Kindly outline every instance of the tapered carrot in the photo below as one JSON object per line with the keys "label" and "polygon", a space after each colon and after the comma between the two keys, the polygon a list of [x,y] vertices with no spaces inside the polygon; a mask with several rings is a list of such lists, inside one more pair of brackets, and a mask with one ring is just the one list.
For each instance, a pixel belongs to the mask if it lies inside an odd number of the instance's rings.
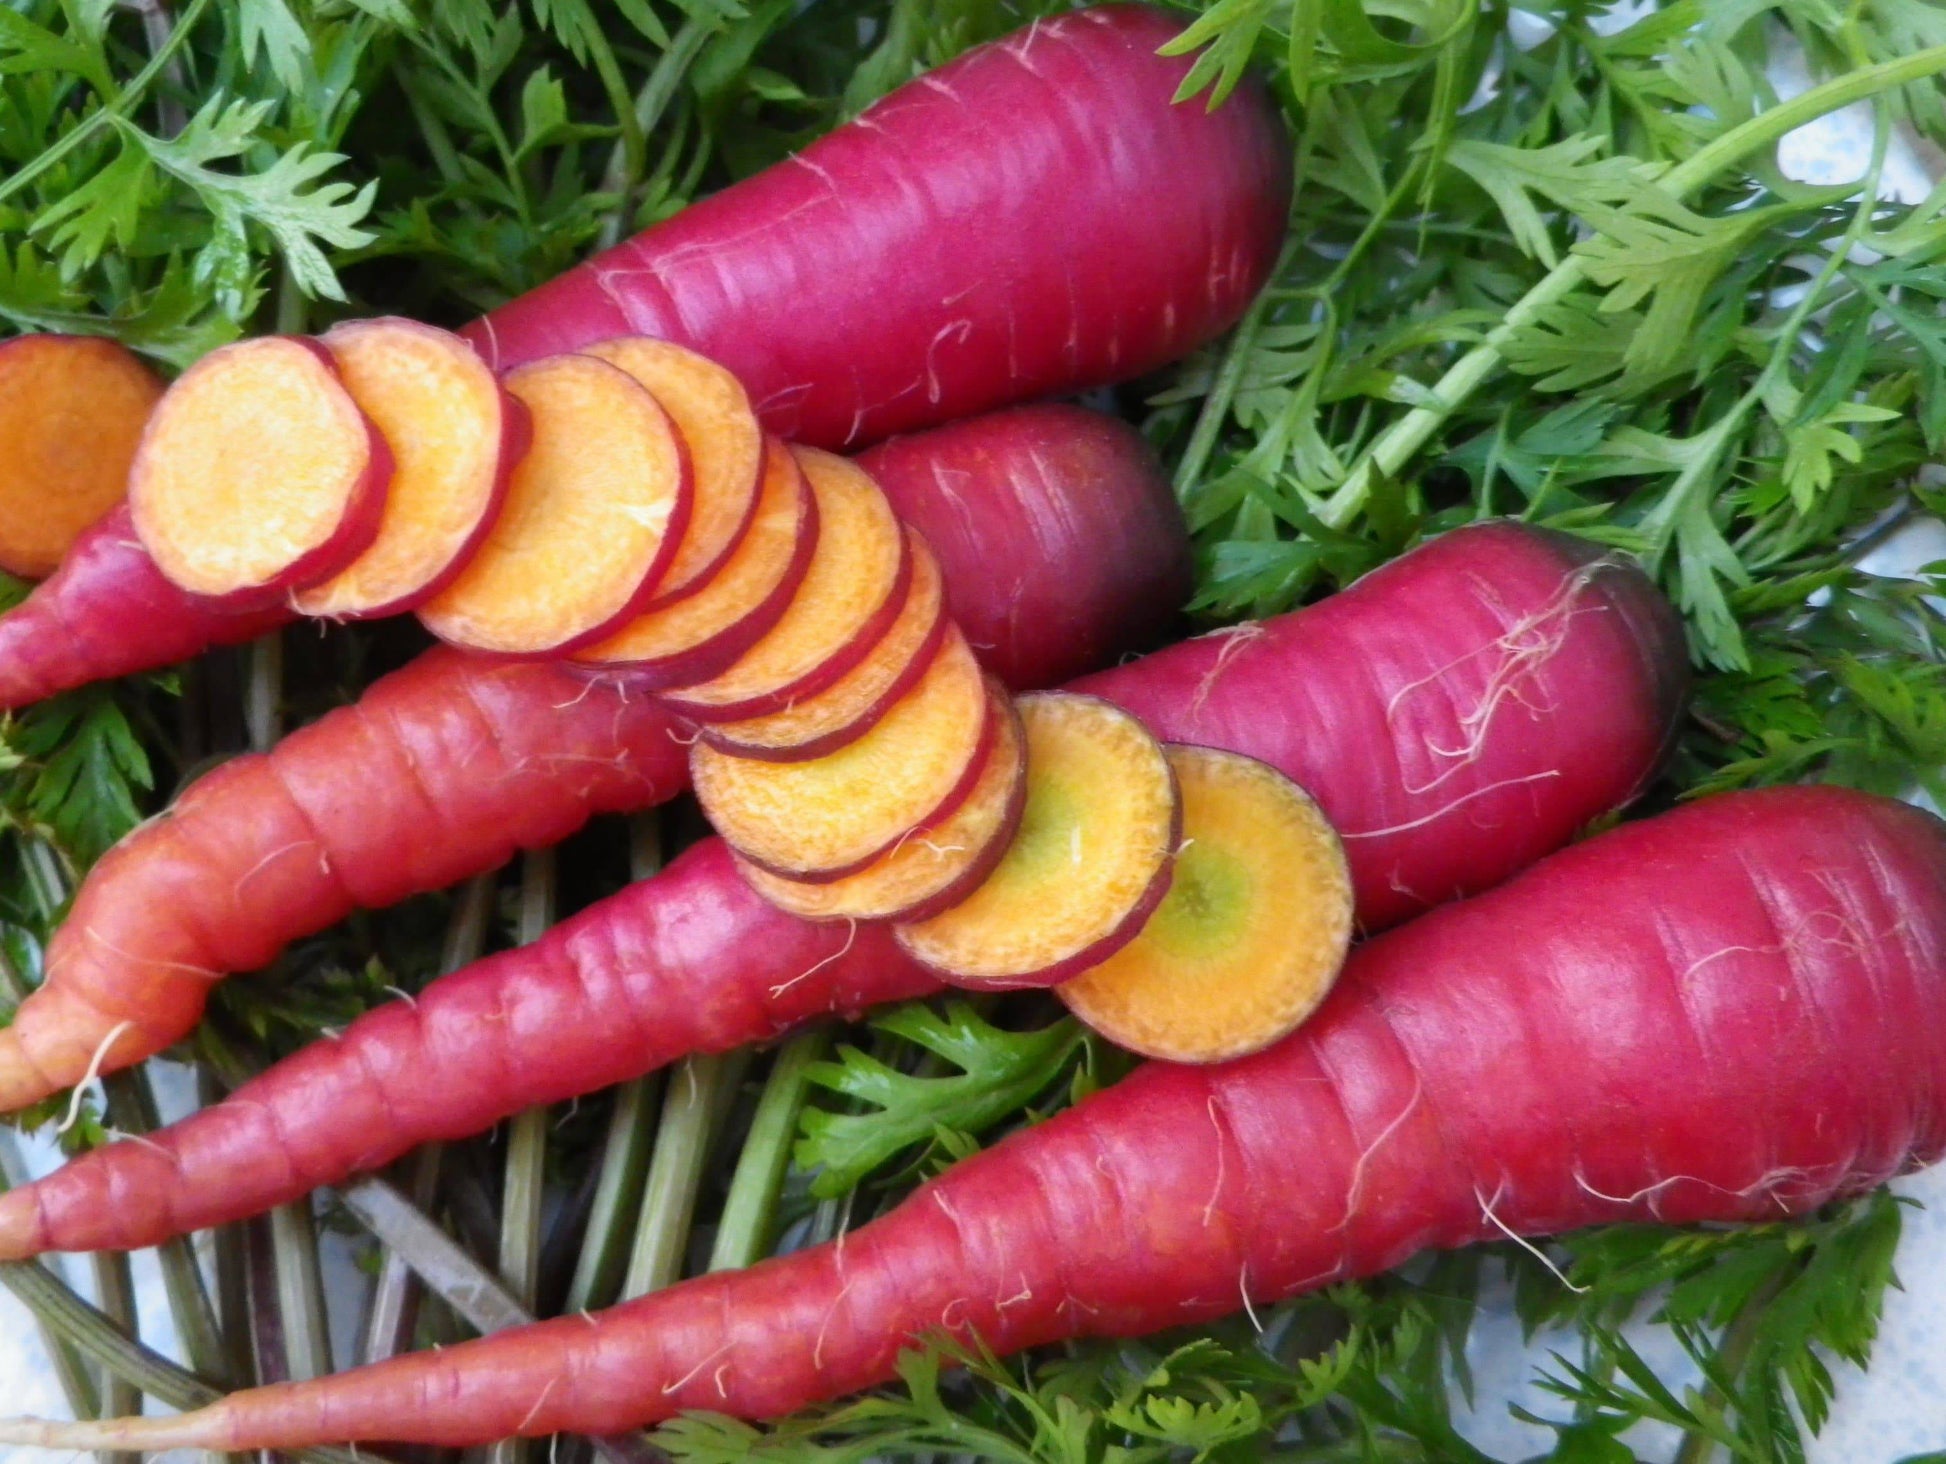
{"label": "tapered carrot", "polygon": [[[111,1071],[176,1041],[195,1025],[211,982],[267,962],[284,945],[364,907],[382,906],[495,867],[514,849],[555,843],[595,813],[649,807],[687,786],[686,732],[647,698],[546,665],[497,666],[441,651],[374,685],[359,703],[296,733],[269,755],[238,758],[201,779],[167,815],[138,829],[92,871],[47,953],[47,980],[0,1033],[0,1111],[21,1107],[96,1070]],[[1034,407],[938,430],[861,459],[898,507],[924,522],[937,484],[929,442],[944,462],[965,463],[967,439],[978,441],[980,469],[956,483],[957,533],[943,539],[938,556],[956,607],[986,637],[983,654],[1000,674],[1070,674],[1153,638],[1187,593],[1187,535],[1166,478],[1133,429],[1081,409]],[[1064,623],[1013,619],[1018,582],[989,572],[1003,562],[1028,579],[1075,580],[1078,606]],[[1103,539],[1122,545],[1117,574],[1069,576],[1070,565],[1091,561]]]}
{"label": "tapered carrot", "polygon": [[975,1335],[1000,1354],[1066,1337],[1130,1335],[1211,1318],[1394,1266],[1422,1250],[1621,1221],[1737,1222],[1803,1212],[1937,1160],[1946,1149],[1946,825],[1894,801],[1830,787],[1732,793],[1564,850],[1497,891],[1439,911],[1362,947],[1314,1020],[1266,1052],[1211,1068],[1159,1064],[949,1170],[888,1215],[835,1243],[681,1284],[591,1317],[573,1316],[315,1381],[248,1391],[181,1418],[0,1426],[0,1440],[66,1448],[274,1448],[357,1438],[460,1444],[567,1430],[603,1434],[699,1408],[762,1419],[887,1380],[899,1351],[930,1334]]}
{"label": "tapered carrot", "polygon": [[[1379,926],[1406,911],[1395,886],[1428,887],[1421,869],[1465,890],[1489,886],[1637,790],[1655,766],[1679,708],[1681,629],[1637,570],[1587,563],[1587,546],[1518,526],[1492,523],[1442,537],[1323,604],[1265,624],[1251,660],[1210,681],[1207,670],[1225,642],[1187,642],[1085,683],[1120,701],[1148,700],[1150,687],[1178,689],[1177,719],[1193,718],[1223,746],[1302,773],[1311,795],[1348,834],[1398,822],[1395,834],[1345,841],[1360,917]],[[770,907],[739,879],[725,846],[708,840],[664,873],[591,907],[538,942],[431,985],[415,1002],[385,1005],[176,1127],[87,1154],[38,1184],[0,1198],[0,1256],[54,1249],[137,1246],[254,1211],[391,1159],[426,1140],[476,1131],[509,1114],[642,1073],[679,1055],[759,1041],[811,1016],[940,989],[877,926],[802,923]],[[1405,782],[1425,740],[1443,744],[1477,722],[1473,754],[1444,782]],[[1398,690],[1438,666],[1450,667],[1437,711],[1386,719]],[[1398,649],[1379,669],[1341,655],[1342,646],[1375,643],[1382,629]],[[1532,654],[1524,636],[1539,616],[1556,629],[1545,654]],[[1315,741],[1290,733],[1308,707]],[[1518,797],[1496,804],[1503,783]]]}

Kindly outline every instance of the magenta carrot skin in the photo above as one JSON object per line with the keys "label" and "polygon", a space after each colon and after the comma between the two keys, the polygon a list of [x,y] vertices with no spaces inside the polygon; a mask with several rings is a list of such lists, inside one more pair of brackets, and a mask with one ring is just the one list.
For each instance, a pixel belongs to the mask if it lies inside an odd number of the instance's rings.
{"label": "magenta carrot skin", "polygon": [[[429,1139],[477,1130],[526,1107],[646,1072],[675,1052],[725,1048],[765,1038],[805,1015],[941,988],[875,927],[803,924],[772,910],[742,882],[721,846],[710,840],[665,873],[591,907],[574,921],[571,950],[581,963],[531,970],[520,951],[429,987],[409,1017],[403,1003],[383,1008],[258,1079],[247,1092],[141,1141],[109,1145],[0,1200],[0,1257],[45,1249],[140,1246],[163,1238],[168,1224],[208,1225],[288,1200],[364,1166],[377,1166]],[[1510,619],[1552,603],[1575,578],[1579,549],[1522,526],[1488,525],[1450,534],[1324,604],[1269,622],[1265,641],[1278,657],[1209,684],[1204,718],[1246,752],[1268,746],[1252,728],[1282,728],[1278,705],[1299,704],[1298,673],[1339,679],[1335,705],[1386,743],[1338,742],[1334,758],[1304,746],[1309,790],[1327,811],[1359,807],[1374,768],[1402,767],[1391,740],[1420,740],[1437,729],[1425,722],[1386,724],[1381,714],[1391,693],[1359,665],[1316,662],[1307,626],[1321,623],[1357,643],[1372,640],[1377,626],[1440,661],[1492,650]],[[1606,745],[1601,779],[1578,785],[1546,777],[1488,833],[1457,838],[1445,820],[1424,819],[1386,841],[1347,842],[1362,922],[1374,928],[1400,912],[1390,875],[1418,880],[1420,863],[1475,889],[1507,874],[1504,846],[1533,847],[1535,827],[1561,829],[1559,844],[1595,814],[1633,794],[1660,754],[1664,730],[1655,726],[1630,745]],[[1601,674],[1572,683],[1581,695],[1538,724],[1497,714],[1487,722],[1483,756],[1515,774],[1554,767],[1554,742],[1576,752],[1581,722],[1672,724],[1677,709],[1626,639],[1568,639],[1560,649],[1598,661]],[[544,978],[555,983],[553,1023],[524,1024],[516,1034],[472,1019],[443,1023],[448,991],[461,981],[469,1014],[495,989],[532,993]],[[1193,687],[1179,667],[1201,665],[1205,651],[1195,643],[1158,653],[1118,674],[1116,698],[1135,701],[1151,668],[1162,686]],[[609,1025],[563,1014],[626,1009],[635,1022],[691,1034],[698,1019],[716,1022],[696,1048],[613,1040]],[[415,1030],[438,1023],[472,1055],[438,1070],[412,1052]],[[638,932],[681,927],[696,944],[670,972]],[[1609,604],[1653,595],[1637,572],[1614,569],[1593,582]],[[1642,621],[1650,655],[1681,656],[1680,634],[1655,615]],[[373,1115],[342,1118],[376,1073],[385,1075]],[[804,959],[843,950],[871,955],[868,965]],[[1466,611],[1482,595],[1495,607],[1485,620]],[[1575,624],[1606,627],[1612,619],[1589,610]],[[266,1164],[264,1148],[305,1158]],[[1571,795],[1580,801],[1564,810],[1548,800]]]}
{"label": "magenta carrot skin", "polygon": [[1946,1149],[1946,825],[1901,803],[1827,786],[1724,795],[1566,849],[1491,893],[1437,911],[1356,951],[1332,996],[1306,1026],[1266,1052],[1213,1068],[1148,1063],[1127,1081],[952,1168],[887,1216],[830,1245],[681,1284],[590,1318],[571,1317],[310,1382],[244,1392],[180,1420],[0,1428],[0,1438],[56,1446],[275,1448],[365,1438],[460,1444],[565,1431],[605,1434],[699,1408],[761,1419],[888,1380],[898,1349],[931,1332],[975,1333],[999,1354],[1067,1337],[1131,1335],[1196,1322],[1396,1266],[1419,1251],[1621,1221],[1738,1222],[1803,1212],[1937,1160]]}
{"label": "magenta carrot skin", "polygon": [[[448,651],[432,654],[370,688],[360,702],[292,735],[271,755],[236,759],[197,782],[168,815],[136,830],[91,872],[48,952],[48,981],[0,1032],[0,1112],[20,1107],[82,1078],[99,1051],[102,1071],[114,1071],[187,1035],[200,1015],[209,985],[228,972],[255,968],[288,943],[364,907],[379,907],[496,867],[515,849],[559,841],[595,813],[650,807],[687,787],[686,732],[648,698],[539,663],[500,666]],[[1129,546],[1125,577],[1076,579],[1077,592],[1102,599],[1079,613],[1079,622],[1146,636],[1158,622],[1148,598],[1184,561],[1183,522],[1155,508],[1170,492],[1154,460],[1130,452],[1131,430],[1119,424],[1091,435],[1068,475],[1074,536],[1033,536],[1013,494],[1046,501],[1045,450],[1060,420],[1027,410],[1011,454],[996,448],[961,493],[967,531],[939,558],[955,599],[1004,632],[992,652],[996,664],[1086,669],[1079,656],[1132,646],[1130,639],[1062,643],[1062,626],[1010,621],[994,604],[1015,593],[1011,581],[988,575],[990,563],[1038,561],[1039,575],[1060,583],[1094,548],[1085,524],[1112,525],[1129,504],[1149,529]],[[915,446],[874,473],[896,497],[924,490],[926,457]],[[968,427],[941,431],[949,446]]]}
{"label": "magenta carrot skin", "polygon": [[1212,114],[1203,98],[1172,104],[1193,58],[1157,56],[1183,23],[1147,6],[1105,5],[1041,21],[918,78],[798,155],[707,199],[487,316],[468,332],[487,359],[504,367],[633,332],[701,349],[738,374],[767,427],[790,439],[836,449],[991,408],[1132,378],[1183,356],[1235,323],[1275,265],[1292,188],[1289,143],[1263,92],[1250,80]]}
{"label": "magenta carrot skin", "polygon": [[1487,888],[1568,841],[1590,820],[1632,799],[1659,768],[1687,693],[1687,663],[1680,620],[1640,572],[1577,538],[1495,521],[1446,534],[1302,613],[1202,637],[1139,663],[1086,678],[1073,687],[1116,702],[1142,718],[1159,739],[1220,747],[1270,762],[1311,792],[1345,841],[1362,927],[1375,930],[1446,900]]}
{"label": "magenta carrot skin", "polygon": [[21,604],[0,617],[0,709],[18,708],[93,681],[172,664],[214,646],[241,644],[291,621],[293,612],[281,604],[244,612],[227,609],[208,598],[185,593],[167,580],[138,541],[125,503],[78,537],[54,575],[36,587]]}

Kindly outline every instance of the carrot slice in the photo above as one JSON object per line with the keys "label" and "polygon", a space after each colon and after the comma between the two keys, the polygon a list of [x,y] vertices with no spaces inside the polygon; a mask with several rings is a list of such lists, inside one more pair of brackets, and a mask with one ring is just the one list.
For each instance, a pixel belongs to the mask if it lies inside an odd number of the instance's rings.
{"label": "carrot slice", "polygon": [[624,674],[630,683],[651,690],[719,674],[772,629],[806,575],[819,535],[817,501],[787,445],[772,437],[767,443],[763,484],[756,516],[725,565],[701,588],[668,604],[646,610],[609,637],[574,653],[575,662]]}
{"label": "carrot slice", "polygon": [[378,531],[393,463],[389,445],[345,388],[330,352],[313,340],[295,337],[267,337],[234,343],[203,356],[167,390],[149,420],[130,473],[129,500],[137,535],[166,578],[189,593],[244,603],[266,603],[338,573],[372,545]]}
{"label": "carrot slice", "polygon": [[928,667],[952,619],[945,609],[943,577],[936,559],[917,531],[907,529],[911,570],[903,605],[880,641],[851,669],[825,689],[785,709],[763,717],[703,726],[702,739],[722,751],[750,758],[798,761],[827,755],[868,732]]}
{"label": "carrot slice", "polygon": [[954,984],[989,987],[1053,985],[1094,966],[1134,937],[1167,889],[1179,831],[1180,803],[1173,773],[1161,747],[1137,718],[1103,700],[1069,693],[1042,693],[1018,699],[1027,742],[1027,799],[1017,833],[990,876],[959,904],[928,920],[897,925],[895,935],[904,950]]}
{"label": "carrot slice", "polygon": [[802,879],[835,879],[863,868],[902,839],[931,828],[970,794],[993,731],[985,679],[968,645],[956,629],[947,636],[924,675],[869,734],[825,758],[790,763],[739,758],[698,743],[691,752],[692,781],[703,810],[726,841],[755,865]]}
{"label": "carrot slice", "polygon": [[294,597],[294,606],[302,614],[335,619],[371,617],[408,611],[435,594],[458,574],[493,524],[514,467],[526,450],[532,431],[526,407],[505,392],[469,344],[454,334],[409,320],[382,318],[344,323],[322,336],[352,397],[381,430],[396,460],[378,533],[373,546],[337,576]]}
{"label": "carrot slice", "polygon": [[652,394],[670,415],[690,452],[695,498],[688,524],[651,607],[699,590],[721,569],[751,523],[758,504],[764,456],[764,435],[742,384],[733,373],[704,356],[668,342],[645,337],[622,337],[586,347],[585,352],[622,369]]}
{"label": "carrot slice", "polygon": [[1134,940],[1057,991],[1080,1019],[1124,1048],[1169,1061],[1209,1063],[1256,1051],[1285,1035],[1311,1013],[1329,990],[1348,952],[1354,924],[1348,864],[1337,835],[1309,795],[1277,769],[1251,758],[1205,747],[1173,745],[1165,749],[1181,790],[1184,834],[1169,890]]}
{"label": "carrot slice", "polygon": [[710,680],[665,691],[665,700],[675,709],[699,721],[735,720],[776,712],[826,688],[853,667],[881,637],[901,605],[911,567],[905,536],[882,491],[866,472],[844,458],[800,446],[792,449],[817,499],[819,537],[809,568],[778,623],[730,667]]}
{"label": "carrot slice", "polygon": [[601,639],[644,609],[673,555],[689,516],[691,477],[685,444],[656,399],[623,371],[587,355],[560,355],[526,365],[505,377],[505,388],[528,407],[534,428],[532,446],[513,472],[504,504],[486,540],[450,585],[418,611],[423,624],[442,640],[471,649],[505,655],[557,655]]}
{"label": "carrot slice", "polygon": [[0,343],[0,569],[33,580],[53,573],[79,535],[122,500],[142,430],[164,389],[160,379],[132,353],[114,341],[93,337],[37,333]]}
{"label": "carrot slice", "polygon": [[922,920],[959,902],[985,879],[1008,848],[1025,800],[1025,742],[1019,719],[1005,690],[996,684],[990,688],[990,711],[996,731],[973,789],[963,802],[928,830],[906,838],[857,873],[828,882],[812,883],[773,874],[736,855],[739,870],[757,893],[786,912],[808,920]]}

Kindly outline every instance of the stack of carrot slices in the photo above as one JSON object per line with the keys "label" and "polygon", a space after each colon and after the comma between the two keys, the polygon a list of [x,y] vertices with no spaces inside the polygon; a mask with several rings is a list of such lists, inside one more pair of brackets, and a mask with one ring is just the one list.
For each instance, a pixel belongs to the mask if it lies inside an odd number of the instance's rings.
{"label": "stack of carrot slices", "polygon": [[[903,950],[953,984],[979,988],[1052,986],[1078,1015],[1115,1041],[1152,1056],[1207,1063],[1265,1046],[1303,1020],[1329,988],[1350,942],[1352,897],[1343,850],[1317,806],[1277,770],[1231,753],[1159,743],[1133,714],[1095,697],[1054,692],[1014,698],[983,670],[954,620],[938,559],[856,462],[767,437],[739,380],[720,365],[672,343],[631,337],[532,362],[498,380],[460,337],[410,321],[383,319],[341,325],[320,338],[266,337],[212,351],[165,391],[131,357],[113,362],[125,410],[63,491],[79,524],[104,510],[124,475],[132,524],[157,567],[182,590],[238,607],[278,604],[334,620],[413,611],[438,638],[481,655],[558,658],[656,696],[694,727],[693,788],[754,890],[806,920],[889,921]],[[0,351],[0,369],[57,394],[82,371],[58,350]],[[0,563],[44,564],[50,551],[0,544]]]}

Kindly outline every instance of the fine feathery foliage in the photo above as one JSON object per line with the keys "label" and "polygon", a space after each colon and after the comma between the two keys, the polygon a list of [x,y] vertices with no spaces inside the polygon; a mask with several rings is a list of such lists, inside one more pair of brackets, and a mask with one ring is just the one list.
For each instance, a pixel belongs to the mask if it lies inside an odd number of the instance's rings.
{"label": "fine feathery foliage", "polygon": [[[1931,0],[1513,4],[1494,0],[1198,0],[1179,49],[1196,55],[1182,104],[1213,105],[1253,68],[1267,79],[1297,138],[1300,176],[1287,248],[1270,289],[1239,330],[1119,400],[1171,462],[1200,546],[1196,611],[1212,624],[1280,610],[1339,586],[1433,532],[1496,513],[1569,528],[1640,555],[1686,612],[1700,689],[1661,799],[1808,778],[1946,798],[1946,563],[1907,580],[1867,572],[1869,551],[1946,502],[1932,468],[1946,447],[1946,185],[1914,205],[1879,200],[1890,149],[1916,139],[1946,147],[1946,12]],[[179,0],[9,0],[0,7],[0,321],[12,329],[107,333],[173,370],[237,335],[384,311],[455,324],[791,151],[912,75],[1058,4],[1050,0]],[[1867,1362],[1899,1232],[1899,1205],[1883,1193],[1802,1221],[1705,1234],[1626,1226],[1443,1257],[1195,1333],[1004,1360],[914,1353],[899,1386],[767,1429],[698,1417],[659,1430],[656,1444],[685,1462],[971,1458],[1063,1464],[1212,1460],[1491,1460],[1461,1433],[1475,1395],[1463,1352],[1482,1287],[1505,1282],[1546,1353],[1533,1447],[1556,1464],[1622,1464],[1653,1425],[1680,1436],[1680,1460],[1797,1461],[1851,1367]],[[782,1170],[765,1229],[795,1244],[892,1203],[944,1163],[1116,1078],[1126,1061],[1025,997],[895,1008],[772,1088],[733,1060],[719,1098],[665,1111],[642,1226],[673,1255],[691,1209],[705,1234],[731,1172]],[[0,728],[0,1014],[25,991],[74,878],[187,776],[243,745],[238,654],[221,653],[189,672],[65,696]],[[227,985],[194,1051],[223,1084],[435,971],[448,905],[433,899],[355,921],[293,950],[269,980]],[[623,1257],[657,1115],[652,1084],[603,1102],[561,1116],[546,1155],[549,1266],[584,1244]],[[412,647],[388,626],[289,640],[289,719],[343,699]],[[1815,187],[1781,171],[1778,139],[1837,100],[1865,106],[1875,138],[1859,182]],[[494,1151],[454,1145],[426,1202],[478,1254],[495,1248]],[[629,873],[617,841],[592,834],[561,861],[561,909],[614,889]],[[1788,52],[1847,93],[1809,104],[1778,94],[1771,62]],[[787,1167],[759,1114],[802,1108]],[[67,1142],[98,1143],[108,1115],[82,1102]],[[424,1310],[421,1343],[457,1335],[440,1308]]]}

